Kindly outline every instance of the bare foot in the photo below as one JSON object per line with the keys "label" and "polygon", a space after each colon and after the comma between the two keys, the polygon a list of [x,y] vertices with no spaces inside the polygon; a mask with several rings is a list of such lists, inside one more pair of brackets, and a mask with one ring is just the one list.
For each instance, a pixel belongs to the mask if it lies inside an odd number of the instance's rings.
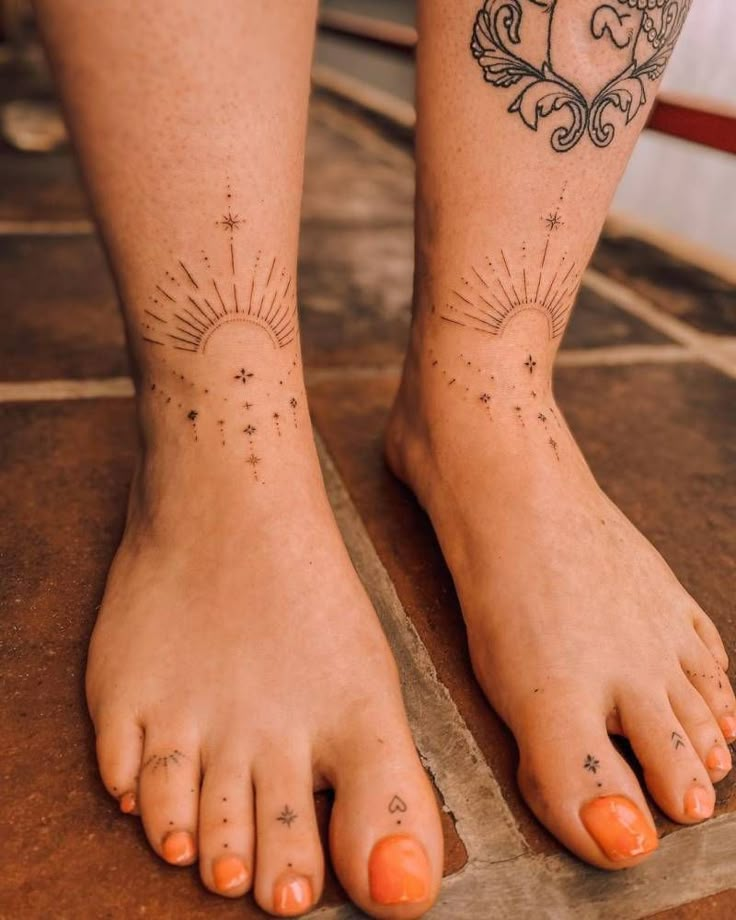
{"label": "bare foot", "polygon": [[625,734],[642,766],[647,787],[661,809],[675,821],[694,824],[713,814],[714,784],[732,769],[727,742],[736,739],[736,706],[726,674],[727,654],[712,622],[678,582],[660,555],[599,489],[555,403],[551,387],[552,344],[529,352],[527,343],[547,338],[537,325],[545,319],[532,310],[520,312],[499,341],[456,326],[450,331],[428,321],[416,335],[388,432],[387,455],[394,472],[412,488],[432,519],[462,603],[475,673],[494,708],[513,731],[520,750],[519,783],[534,813],[561,842],[586,861],[609,870],[634,865],[657,847],[657,834],[639,782],[611,742],[608,734]]}
{"label": "bare foot", "polygon": [[442,866],[442,837],[434,795],[417,756],[405,716],[394,661],[371,606],[348,557],[328,505],[315,452],[295,346],[270,349],[257,323],[228,324],[225,316],[202,355],[187,365],[172,348],[156,350],[156,363],[141,381],[144,450],[132,490],[126,531],[112,567],[90,651],[86,686],[103,780],[123,811],[140,813],[152,849],[172,865],[198,862],[204,885],[218,894],[236,898],[253,887],[258,905],[275,915],[294,916],[310,910],[319,900],[323,882],[323,858],[315,820],[313,790],[331,785],[337,791],[330,831],[331,859],[348,894],[369,916],[407,918],[424,914],[437,896]]}

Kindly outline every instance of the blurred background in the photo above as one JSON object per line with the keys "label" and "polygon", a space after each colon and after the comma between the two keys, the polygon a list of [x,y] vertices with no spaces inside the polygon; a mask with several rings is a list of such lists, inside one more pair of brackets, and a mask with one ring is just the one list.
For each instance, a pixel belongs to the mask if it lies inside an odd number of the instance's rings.
{"label": "blurred background", "polygon": [[[670,232],[727,257],[736,257],[736,157],[651,131],[643,134],[613,204],[614,210],[649,225]],[[676,98],[686,94],[692,100],[716,109],[723,105],[736,106],[736,5],[733,0],[696,0],[663,81],[662,91]],[[316,60],[410,103],[413,98],[413,62],[409,56],[374,45],[368,46],[344,36],[322,34],[318,40]],[[407,25],[414,23],[417,0],[323,0],[322,9],[332,12],[344,11]]]}

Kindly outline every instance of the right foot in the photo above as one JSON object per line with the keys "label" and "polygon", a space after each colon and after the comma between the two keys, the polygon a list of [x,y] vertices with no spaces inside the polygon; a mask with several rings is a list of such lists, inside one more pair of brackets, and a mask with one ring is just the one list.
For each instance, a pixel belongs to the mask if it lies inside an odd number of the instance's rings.
{"label": "right foot", "polygon": [[313,804],[313,789],[331,785],[336,793],[330,828],[331,861],[350,898],[372,917],[413,918],[425,913],[437,896],[442,870],[442,836],[434,794],[417,756],[403,708],[396,668],[378,621],[342,543],[325,494],[312,437],[295,346],[272,349],[262,344],[262,332],[251,324],[229,323],[228,333],[214,336],[207,351],[183,365],[178,351],[150,349],[162,360],[142,381],[143,456],[132,488],[127,526],[111,571],[90,649],[86,686],[103,780],[124,811],[140,813],[151,848],[168,863],[186,866],[198,860],[202,880],[211,891],[234,898],[253,888],[257,904],[272,914],[295,917],[315,907],[323,885],[323,860]]}

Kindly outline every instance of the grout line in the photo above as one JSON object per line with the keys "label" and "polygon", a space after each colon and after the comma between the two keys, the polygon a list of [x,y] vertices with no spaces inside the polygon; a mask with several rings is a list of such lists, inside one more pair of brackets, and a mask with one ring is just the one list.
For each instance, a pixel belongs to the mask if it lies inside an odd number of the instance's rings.
{"label": "grout line", "polygon": [[76,220],[0,220],[0,236],[16,235],[21,236],[87,236],[95,233],[95,226],[92,221],[84,219]]}
{"label": "grout line", "polygon": [[100,379],[60,379],[14,382],[0,382],[0,403],[31,402],[69,400],[81,400],[103,398],[128,398],[134,396],[134,387],[132,378],[126,376]]}
{"label": "grout line", "polygon": [[635,291],[595,270],[588,268],[584,277],[585,286],[607,299],[626,312],[635,316],[690,350],[693,357],[699,359],[729,376],[736,378],[736,360],[727,347],[723,348],[719,347],[720,338],[700,332],[687,324],[665,313]]}
{"label": "grout line", "polygon": [[[131,398],[135,393],[131,376],[120,376],[108,378],[54,379],[23,381],[0,381],[0,403],[82,400],[101,398]],[[628,345],[585,349],[572,349],[560,352],[555,362],[558,367],[595,367],[655,364],[691,363],[700,357],[694,352],[679,345]],[[307,385],[317,385],[347,378],[368,380],[379,378],[399,378],[403,366],[398,363],[377,365],[347,365],[328,367],[306,368],[305,375]],[[733,353],[733,361],[736,365],[736,340],[728,343]]]}

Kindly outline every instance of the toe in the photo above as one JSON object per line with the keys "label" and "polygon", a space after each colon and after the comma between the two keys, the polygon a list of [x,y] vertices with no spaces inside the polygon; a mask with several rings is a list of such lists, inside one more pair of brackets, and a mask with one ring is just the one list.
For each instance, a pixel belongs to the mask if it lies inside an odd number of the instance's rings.
{"label": "toe", "polygon": [[372,917],[411,918],[422,916],[436,900],[441,881],[443,861],[443,840],[436,799],[412,743],[400,740],[403,732],[381,731],[382,736],[394,741],[378,741],[374,728],[361,735],[362,741],[351,746],[336,758],[339,768],[333,780],[336,794],[330,829],[330,844],[332,859],[338,877],[352,900]]}
{"label": "toe", "polygon": [[629,691],[620,699],[619,708],[623,732],[629,740],[643,770],[647,787],[662,811],[675,821],[682,823],[696,823],[712,816],[715,800],[715,794],[710,777],[686,730],[675,714],[666,694],[653,693],[650,687],[637,691]]}
{"label": "toe", "polygon": [[132,719],[122,717],[117,719],[109,719],[97,730],[96,743],[97,758],[102,779],[109,793],[118,800],[120,810],[125,813],[134,813],[138,811],[138,803],[137,788],[143,748],[143,731]]}
{"label": "toe", "polygon": [[195,743],[188,743],[179,739],[187,737],[184,733],[165,732],[147,729],[139,782],[139,798],[143,825],[150,844],[157,854],[172,865],[190,865],[196,858],[197,822],[200,779],[199,746]]}
{"label": "toe", "polygon": [[540,821],[571,851],[589,863],[605,869],[620,869],[635,865],[652,853],[658,846],[656,830],[641,789],[632,771],[613,746],[605,728],[606,718],[604,705],[581,711],[580,696],[572,693],[569,706],[564,705],[564,697],[558,697],[559,707],[548,713],[537,708],[535,718],[515,728],[520,750],[519,783],[524,797]]}
{"label": "toe", "polygon": [[732,765],[730,750],[715,716],[703,697],[688,680],[682,679],[670,693],[670,699],[673,710],[686,732],[696,752],[705,766],[712,781],[717,782],[724,778],[731,769]]}
{"label": "toe", "polygon": [[242,896],[251,886],[254,842],[254,808],[252,782],[247,758],[224,754],[213,756],[206,767],[201,790],[199,812],[199,836],[200,872],[204,885],[215,893],[230,897]]}
{"label": "toe", "polygon": [[698,634],[710,653],[717,662],[723,671],[727,671],[729,666],[729,661],[727,653],[718,629],[712,621],[703,611],[698,608],[694,621],[694,626]]}
{"label": "toe", "polygon": [[292,917],[307,913],[319,900],[323,884],[324,862],[314,808],[312,764],[308,753],[292,754],[287,762],[282,752],[257,759],[253,769],[257,837],[256,854],[255,899],[262,909],[278,916]]}
{"label": "toe", "polygon": [[729,680],[722,667],[702,644],[698,643],[698,647],[683,661],[683,669],[688,679],[705,701],[715,717],[726,740],[730,743],[736,740],[736,699]]}

